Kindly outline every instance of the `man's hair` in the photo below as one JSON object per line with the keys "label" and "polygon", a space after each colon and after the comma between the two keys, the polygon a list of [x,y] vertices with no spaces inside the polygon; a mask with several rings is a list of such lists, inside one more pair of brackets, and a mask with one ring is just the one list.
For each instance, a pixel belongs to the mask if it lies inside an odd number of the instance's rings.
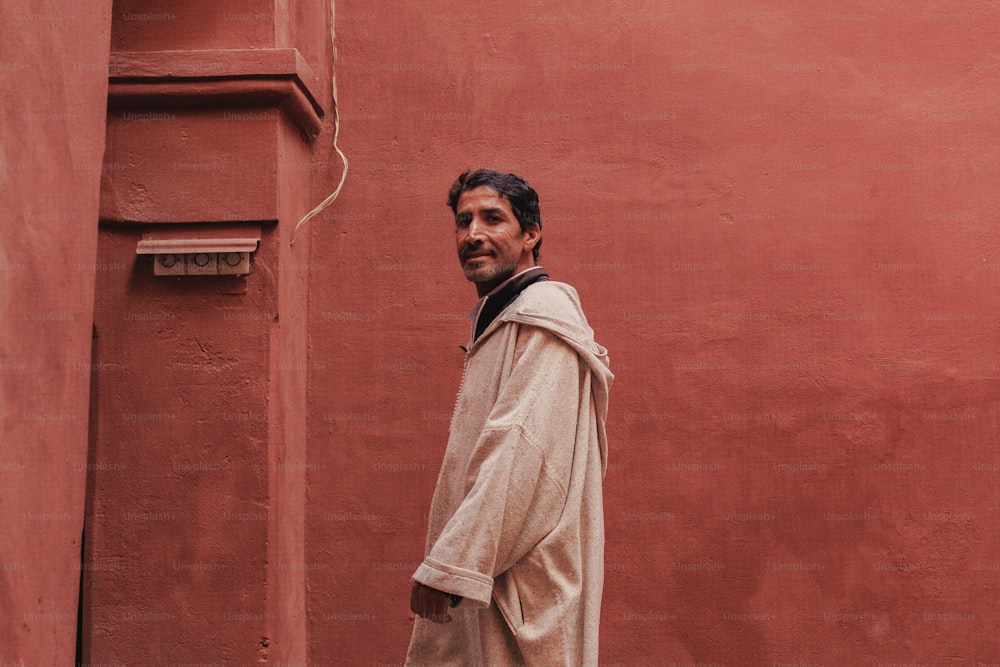
{"label": "man's hair", "polygon": [[[508,201],[522,231],[527,231],[536,225],[541,231],[542,223],[537,192],[522,178],[514,174],[507,174],[487,169],[479,169],[472,171],[467,171],[461,174],[452,186],[448,195],[448,204],[454,213],[457,213],[458,201],[464,192],[486,185],[496,191],[499,196]],[[532,250],[534,261],[538,259],[542,241],[540,237]]]}

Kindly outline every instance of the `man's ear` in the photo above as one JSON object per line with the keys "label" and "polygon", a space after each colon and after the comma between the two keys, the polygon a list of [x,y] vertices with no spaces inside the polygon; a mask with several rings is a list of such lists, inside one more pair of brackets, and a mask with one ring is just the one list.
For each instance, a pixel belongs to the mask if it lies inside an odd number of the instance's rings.
{"label": "man's ear", "polygon": [[528,249],[533,249],[535,245],[539,242],[541,234],[541,229],[539,225],[530,226],[524,233],[529,236],[526,240],[525,244]]}

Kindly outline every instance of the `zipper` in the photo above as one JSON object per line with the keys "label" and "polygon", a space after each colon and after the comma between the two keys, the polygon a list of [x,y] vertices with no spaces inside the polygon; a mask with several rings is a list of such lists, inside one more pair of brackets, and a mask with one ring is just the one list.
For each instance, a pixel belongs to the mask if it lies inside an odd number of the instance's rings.
{"label": "zipper", "polygon": [[464,351],[465,355],[463,363],[463,370],[458,390],[456,395],[451,418],[449,425],[449,435],[454,427],[454,422],[456,418],[458,406],[466,378],[471,352],[478,342],[475,334],[479,318],[485,305],[486,301],[490,297],[486,296],[482,302],[472,322],[468,346],[458,346]]}
{"label": "zipper", "polygon": [[470,354],[469,350],[466,348],[465,357],[463,364],[463,370],[458,391],[457,391],[454,405],[449,427],[449,434],[452,432],[457,414],[457,410],[460,398],[461,398],[466,378]]}
{"label": "zipper", "polygon": [[476,332],[478,328],[478,322],[489,300],[490,296],[488,295],[483,298],[477,311],[476,316],[472,324],[470,348],[477,340]]}

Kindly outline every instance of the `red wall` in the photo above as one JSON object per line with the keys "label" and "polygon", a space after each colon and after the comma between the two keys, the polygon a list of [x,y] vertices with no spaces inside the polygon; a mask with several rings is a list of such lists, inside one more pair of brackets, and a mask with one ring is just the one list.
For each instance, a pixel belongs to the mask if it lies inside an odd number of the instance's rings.
{"label": "red wall", "polygon": [[440,0],[384,8],[348,0],[336,3],[342,144],[353,163],[347,186],[335,206],[312,223],[307,561],[332,565],[308,574],[310,658],[318,664],[399,664],[409,638],[408,577],[421,557],[425,522],[459,376],[473,291],[458,270],[445,194],[459,170],[482,165],[520,173],[541,192],[545,242],[541,260],[553,276],[574,284],[617,373],[610,423],[611,463],[606,482],[607,568],[601,658],[606,664],[975,664],[1000,662],[995,634],[1000,575],[996,526],[998,346],[1000,251],[996,231],[998,65],[994,46],[1000,13],[992,4],[948,2],[833,3],[639,2],[549,6],[521,0],[488,7]]}
{"label": "red wall", "polygon": [[0,124],[0,187],[4,206],[0,219],[0,526],[0,665],[72,665],[75,651],[86,479],[96,473],[87,458],[87,430],[95,275],[106,268],[96,262],[96,224],[104,135],[111,1],[88,3],[86,10],[71,0],[29,3],[0,3],[0,88],[3,100]]}
{"label": "red wall", "polygon": [[[337,175],[318,168],[331,149],[333,109],[326,91],[331,72],[328,3],[321,1],[254,3],[179,3],[163,10],[124,0],[115,3],[110,101],[98,247],[100,261],[117,269],[99,275],[94,316],[96,368],[94,383],[91,456],[102,465],[88,495],[85,561],[94,565],[84,578],[82,658],[86,664],[244,664],[303,665],[306,660],[305,578],[308,571],[320,566],[304,558],[306,389],[310,366],[306,358],[309,234],[289,245],[295,224],[330,188]],[[246,276],[155,276],[151,255],[136,255],[137,245],[146,231],[183,239],[189,223],[239,224],[224,237],[243,237],[245,228],[259,228],[261,238]],[[326,115],[318,139],[312,142],[294,123],[314,111],[305,94],[313,96]],[[285,52],[256,50],[301,45],[301,60],[275,58]],[[301,11],[313,17],[308,27],[296,17]],[[296,69],[271,70],[290,61]]]}
{"label": "red wall", "polygon": [[[13,538],[0,542],[0,664],[51,665],[72,661],[82,567],[85,663],[236,662],[325,665],[399,664],[409,636],[408,578],[421,557],[425,522],[459,376],[473,290],[458,271],[445,192],[459,170],[482,165],[521,173],[540,190],[545,227],[542,260],[554,277],[574,284],[617,372],[609,431],[613,451],[606,484],[608,540],[602,659],[608,665],[1000,664],[995,635],[1000,568],[996,530],[999,246],[993,218],[999,171],[995,39],[1000,11],[988,3],[929,2],[823,5],[629,2],[552,8],[521,0],[487,8],[440,0],[389,8],[348,0],[336,3],[341,141],[353,164],[343,196],[288,247],[293,224],[339,178],[329,114],[312,145],[281,115],[231,149],[232,124],[193,143],[191,161],[245,167],[263,183],[227,207],[211,196],[157,197],[153,223],[190,221],[178,210],[247,211],[241,204],[267,197],[274,210],[248,278],[159,279],[135,253],[139,227],[111,222],[96,230],[101,171],[141,201],[143,178],[175,185],[189,174],[140,169],[189,130],[186,110],[132,132],[141,151],[102,162],[108,51],[297,47],[317,78],[310,90],[329,113],[326,1],[177,3],[163,10],[128,0],[86,8],[55,2],[0,6],[0,72],[5,93],[0,174],[7,208],[0,245],[0,411],[0,516]],[[265,130],[272,161],[250,169]],[[122,165],[142,175],[130,189]],[[84,514],[88,544],[80,564]]]}

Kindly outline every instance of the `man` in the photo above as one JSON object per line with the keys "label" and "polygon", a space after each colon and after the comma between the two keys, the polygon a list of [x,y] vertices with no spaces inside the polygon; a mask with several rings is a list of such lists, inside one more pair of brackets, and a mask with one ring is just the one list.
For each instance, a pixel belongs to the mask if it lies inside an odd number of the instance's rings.
{"label": "man", "polygon": [[406,663],[413,666],[597,666],[599,617],[603,582],[603,522],[602,487],[607,451],[605,428],[608,390],[613,380],[605,348],[595,343],[574,288],[548,279],[545,269],[536,264],[541,241],[541,221],[537,192],[519,176],[486,170],[462,173],[450,190],[448,203],[455,215],[457,251],[464,274],[476,287],[480,298],[472,312],[472,330],[448,443],[430,511],[425,558],[412,577],[411,610],[417,615]]}

